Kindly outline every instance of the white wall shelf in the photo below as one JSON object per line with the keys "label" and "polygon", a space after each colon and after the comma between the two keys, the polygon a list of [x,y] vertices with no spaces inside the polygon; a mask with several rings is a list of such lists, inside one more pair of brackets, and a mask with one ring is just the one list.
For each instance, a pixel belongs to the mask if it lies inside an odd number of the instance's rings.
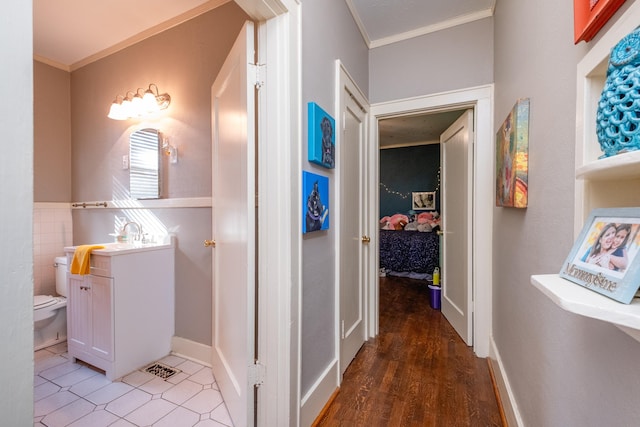
{"label": "white wall shelf", "polygon": [[[640,21],[640,2],[633,2],[610,29],[603,33],[577,65],[575,171],[574,235],[578,237],[585,220],[593,209],[640,206],[640,151],[625,153],[601,159],[597,158],[602,154],[596,134],[596,120],[598,103],[605,83],[610,51],[620,40],[635,29]],[[628,306],[560,277],[556,274],[531,276],[531,283],[565,311],[611,323],[640,342],[640,299],[635,299]]]}
{"label": "white wall shelf", "polygon": [[565,279],[556,274],[549,274],[545,275],[531,275],[531,283],[560,307],[566,311],[614,324],[640,342],[640,299],[634,299],[631,304],[624,304],[597,293]]}
{"label": "white wall shelf", "polygon": [[601,180],[612,180],[628,178],[638,178],[640,175],[640,151],[634,151],[626,153],[620,154],[610,157],[597,160],[586,164],[576,169],[576,178],[581,179],[587,179],[592,181]]}

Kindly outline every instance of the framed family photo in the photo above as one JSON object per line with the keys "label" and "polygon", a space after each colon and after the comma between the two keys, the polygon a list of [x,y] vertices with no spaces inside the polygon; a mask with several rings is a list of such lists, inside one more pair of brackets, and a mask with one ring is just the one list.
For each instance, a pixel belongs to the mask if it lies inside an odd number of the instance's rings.
{"label": "framed family photo", "polygon": [[610,209],[596,209],[591,213],[560,272],[561,277],[620,302],[627,304],[631,302],[640,287],[640,257],[638,253],[640,249],[640,208],[612,208]]}
{"label": "framed family photo", "polygon": [[412,192],[412,210],[436,210],[436,191],[432,192]]}

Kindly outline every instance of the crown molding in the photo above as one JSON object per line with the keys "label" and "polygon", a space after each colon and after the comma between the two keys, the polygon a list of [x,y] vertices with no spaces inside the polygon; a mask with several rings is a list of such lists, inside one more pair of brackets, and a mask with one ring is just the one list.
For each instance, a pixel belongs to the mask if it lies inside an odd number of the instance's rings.
{"label": "crown molding", "polygon": [[34,61],[37,61],[55,68],[68,72],[72,71],[71,70],[69,66],[49,59],[41,56],[39,55],[34,55],[33,57]]}
{"label": "crown molding", "polygon": [[372,49],[399,42],[407,40],[439,31],[451,28],[493,16],[495,6],[495,2],[493,7],[480,11],[455,17],[451,19],[427,26],[406,32],[383,38],[378,39],[371,41],[369,48]]}
{"label": "crown molding", "polygon": [[371,41],[369,37],[365,27],[357,11],[357,10],[353,4],[352,0],[345,0],[348,8],[362,36],[365,43],[370,50],[371,46]]}
{"label": "crown molding", "polygon": [[378,39],[371,40],[352,0],[345,0],[348,8],[368,48],[372,49],[399,42],[461,25],[493,16],[495,11],[496,0],[493,1],[491,7],[483,10],[458,16],[448,20],[402,33]]}

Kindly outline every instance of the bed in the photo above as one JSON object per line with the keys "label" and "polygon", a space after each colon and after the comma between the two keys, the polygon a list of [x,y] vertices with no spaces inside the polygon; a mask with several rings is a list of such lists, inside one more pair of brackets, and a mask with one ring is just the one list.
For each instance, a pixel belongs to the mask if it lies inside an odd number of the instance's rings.
{"label": "bed", "polygon": [[379,234],[379,254],[381,274],[383,269],[386,275],[403,276],[421,279],[430,279],[435,267],[439,266],[439,235],[434,231],[427,232],[398,230],[390,230],[380,229]]}

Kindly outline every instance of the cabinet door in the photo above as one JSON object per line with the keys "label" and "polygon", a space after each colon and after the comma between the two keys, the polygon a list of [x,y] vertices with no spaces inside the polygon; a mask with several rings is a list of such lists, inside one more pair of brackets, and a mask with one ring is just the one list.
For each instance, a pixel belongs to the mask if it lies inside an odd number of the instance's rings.
{"label": "cabinet door", "polygon": [[91,324],[91,293],[84,276],[74,275],[68,275],[68,308],[67,313],[68,333],[68,341],[70,346],[83,351],[88,350],[91,344],[92,327]]}
{"label": "cabinet door", "polygon": [[90,285],[92,298],[91,303],[91,312],[92,338],[91,352],[100,357],[113,362],[113,337],[112,290],[113,279],[104,277],[94,276],[89,276]]}

